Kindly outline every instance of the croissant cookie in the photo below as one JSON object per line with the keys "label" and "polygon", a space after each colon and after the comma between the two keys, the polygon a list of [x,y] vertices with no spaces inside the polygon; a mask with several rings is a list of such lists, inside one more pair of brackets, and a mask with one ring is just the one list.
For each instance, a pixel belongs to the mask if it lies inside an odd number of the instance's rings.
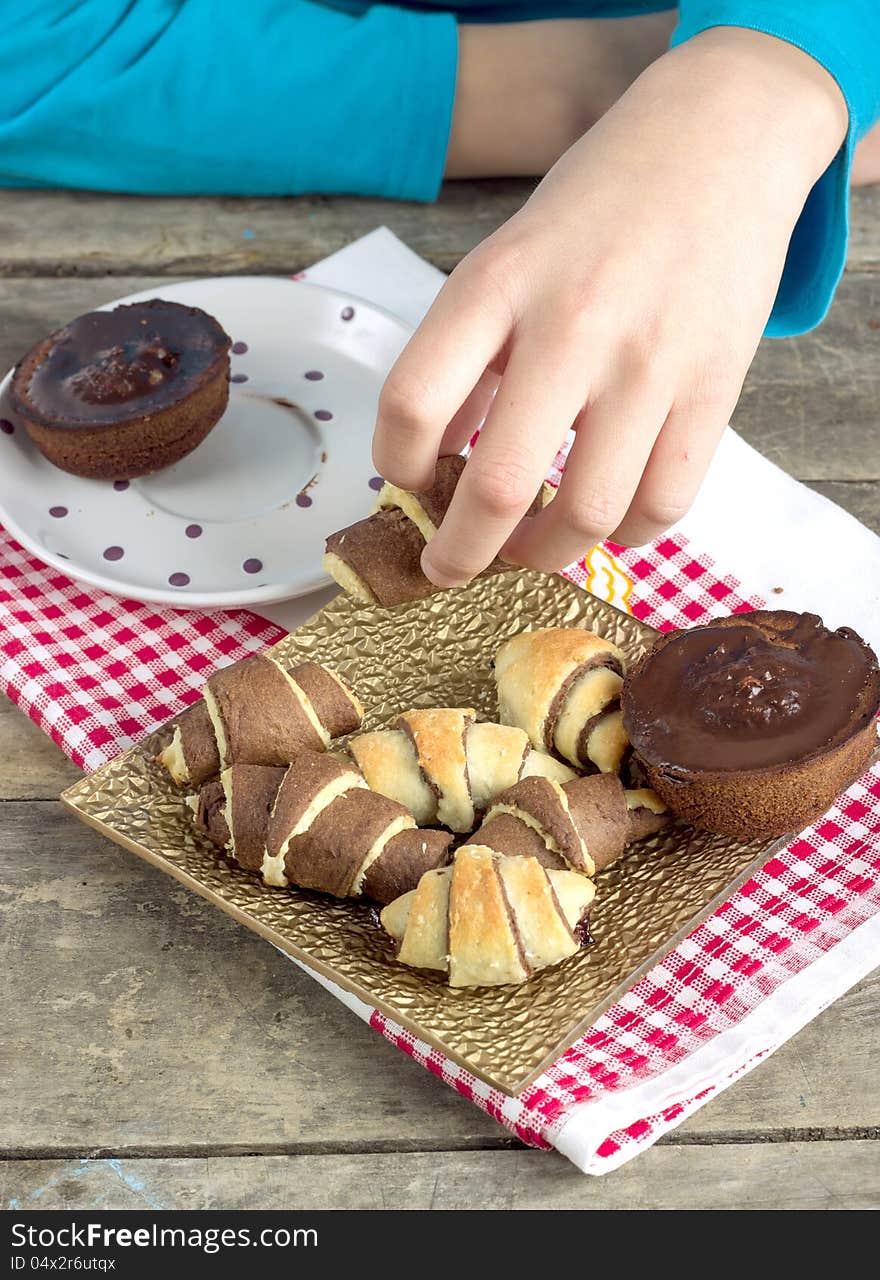
{"label": "croissant cookie", "polygon": [[496,654],[494,665],[501,724],[519,726],[526,732],[533,748],[556,753],[580,771],[614,773],[620,770],[629,746],[620,711],[620,696],[625,668],[624,655],[613,643],[591,632],[576,629],[554,628],[521,633],[504,643]]}
{"label": "croissant cookie", "polygon": [[563,785],[547,778],[525,778],[497,797],[472,840],[509,856],[535,857],[546,868],[575,870],[590,877],[604,870],[622,856],[629,844],[661,829],[671,818],[659,797],[649,790],[625,791],[618,777],[608,774],[577,778]]}
{"label": "croissant cookie", "polygon": [[[434,483],[427,491],[415,494],[386,482],[379,492],[375,512],[363,520],[331,535],[327,540],[323,564],[326,571],[350,596],[362,602],[388,607],[424,598],[440,590],[421,571],[421,555],[427,542],[434,536],[446,513],[465,465],[465,458],[455,455],[440,458],[436,466]],[[546,484],[534,500],[527,514],[534,514],[554,492]],[[509,570],[511,565],[497,559],[479,575],[488,576]]]}
{"label": "croissant cookie", "polygon": [[472,831],[482,812],[495,797],[523,777],[540,776],[564,783],[575,776],[572,770],[543,751],[533,749],[524,730],[513,726],[476,722],[473,708],[433,708],[407,711],[398,717],[394,728],[361,734],[351,740],[348,748],[371,789],[406,806],[421,827],[438,823],[460,833]]}
{"label": "croissant cookie", "polygon": [[303,662],[289,671],[269,656],[256,655],[212,675],[204,688],[202,701],[193,705],[177,720],[171,743],[156,758],[177,784],[197,787],[223,769],[240,763],[284,767],[304,751],[324,751],[332,739],[355,731],[363,720],[363,709],[358,699],[342,680],[329,669],[314,662]]}
{"label": "croissant cookie", "polygon": [[591,775],[561,785],[551,779],[526,777],[498,797],[472,841],[458,850],[453,866],[425,873],[415,888],[387,906],[380,916],[383,927],[399,945],[397,960],[411,966],[438,969],[448,974],[451,986],[483,986],[523,982],[536,971],[572,955],[580,944],[577,929],[585,921],[596,890],[591,877],[611,865],[633,841],[659,830],[670,818],[660,799],[649,790],[626,791],[614,775]]}
{"label": "croissant cookie", "polygon": [[415,886],[425,871],[446,864],[452,837],[447,831],[419,830],[411,813],[403,805],[371,791],[354,763],[334,755],[306,750],[286,769],[238,763],[223,771],[219,779],[205,784],[193,806],[197,826],[246,870],[261,873],[265,884],[281,888],[292,884],[341,897],[368,897],[385,904]]}
{"label": "croissant cookie", "polygon": [[444,972],[452,987],[478,987],[521,983],[539,970],[573,955],[581,944],[576,932],[587,918],[596,890],[589,878],[571,871],[548,869],[533,857],[507,857],[482,844],[468,844],[458,849],[452,866],[424,873],[416,889],[400,897],[381,911],[380,923],[398,946],[397,957],[402,964]]}

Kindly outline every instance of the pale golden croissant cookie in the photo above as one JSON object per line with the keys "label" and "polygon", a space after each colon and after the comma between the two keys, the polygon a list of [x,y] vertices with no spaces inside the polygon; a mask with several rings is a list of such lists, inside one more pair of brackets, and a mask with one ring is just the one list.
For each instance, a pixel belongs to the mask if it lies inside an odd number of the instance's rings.
{"label": "pale golden croissant cookie", "polygon": [[498,794],[526,776],[544,776],[563,783],[575,776],[572,770],[543,751],[533,750],[523,729],[491,723],[476,723],[473,708],[432,708],[407,711],[398,717],[394,728],[361,734],[349,741],[349,749],[370,788],[406,806],[421,827],[438,823],[460,833],[471,831],[480,815]]}
{"label": "pale golden croissant cookie", "polygon": [[202,701],[193,705],[177,719],[171,743],[156,757],[177,784],[197,787],[227,767],[237,764],[285,766],[306,750],[325,751],[332,739],[356,730],[363,720],[363,709],[357,697],[337,675],[318,663],[304,662],[289,670],[269,656],[257,655],[216,672],[205,685]]}
{"label": "pale golden croissant cookie", "polygon": [[281,888],[292,884],[341,897],[369,897],[381,903],[389,902],[416,885],[424,871],[447,863],[452,836],[447,832],[419,829],[408,809],[369,790],[359,770],[349,761],[331,754],[304,750],[288,768],[235,764],[203,787],[193,807],[197,825],[244,869],[261,873],[266,884]]}
{"label": "pale golden croissant cookie", "polygon": [[591,632],[572,628],[552,628],[519,634],[503,644],[495,656],[494,666],[501,723],[524,728],[533,747],[557,754],[580,770],[614,773],[621,769],[628,746],[620,711],[620,695],[625,669],[624,655],[613,643]]}
{"label": "pale golden croissant cookie", "polygon": [[522,983],[534,973],[575,953],[581,944],[577,932],[586,920],[596,890],[590,878],[570,871],[547,869],[532,857],[508,857],[480,844],[467,844],[458,850],[452,865],[423,875],[416,889],[399,898],[381,911],[381,924],[398,946],[397,957],[403,964],[446,972],[451,987],[475,987]]}
{"label": "pale golden croissant cookie", "polygon": [[[436,533],[445,515],[466,462],[460,455],[440,457],[436,465],[434,484],[421,494],[406,491],[386,482],[379,493],[373,514],[327,538],[324,568],[350,596],[360,601],[389,607],[423,598],[441,590],[426,578],[421,569],[421,554],[426,544]],[[533,515],[549,498],[554,491],[545,484],[527,512]],[[510,565],[496,558],[479,576],[488,576],[509,570]]]}

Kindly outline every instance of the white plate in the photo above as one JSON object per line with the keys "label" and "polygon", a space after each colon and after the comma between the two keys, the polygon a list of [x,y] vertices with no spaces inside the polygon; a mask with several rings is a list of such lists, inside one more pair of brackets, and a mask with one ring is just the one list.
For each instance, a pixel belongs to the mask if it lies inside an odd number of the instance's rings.
{"label": "white plate", "polygon": [[381,382],[412,332],[401,320],[363,300],[317,286],[281,278],[231,277],[172,284],[117,300],[126,303],[159,297],[201,307],[216,317],[232,339],[230,402],[226,413],[198,448],[174,466],[136,480],[111,482],[81,479],[53,467],[35,448],[9,408],[9,374],[0,386],[0,522],[35,555],[67,574],[115,594],[184,607],[248,606],[300,596],[329,582],[321,567],[325,536],[367,514],[377,485],[371,460],[371,436]]}

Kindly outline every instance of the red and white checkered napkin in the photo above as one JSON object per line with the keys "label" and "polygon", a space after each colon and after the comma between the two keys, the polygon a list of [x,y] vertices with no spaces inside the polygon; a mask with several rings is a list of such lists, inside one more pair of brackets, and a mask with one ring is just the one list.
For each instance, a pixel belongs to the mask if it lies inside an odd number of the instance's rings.
{"label": "red and white checkered napkin", "polygon": [[[313,975],[359,1016],[531,1145],[558,1148],[588,1173],[602,1173],[626,1161],[758,1063],[875,966],[880,955],[880,767],[873,768],[815,826],[794,840],[610,1010],[528,1090],[516,1099],[501,1095],[346,992]],[[0,530],[0,685],[79,765],[93,769],[195,699],[208,672],[268,646],[304,615],[301,605],[272,608],[273,622],[244,611],[206,614],[162,609],[85,589],[34,558]],[[764,604],[821,611],[830,625],[851,624],[880,648],[880,540],[824,499],[798,485],[728,432],[694,512],[668,536],[639,552],[606,545],[569,570],[571,579],[655,626],[669,628]],[[361,294],[417,322],[443,278],[382,229],[309,271],[309,279]]]}

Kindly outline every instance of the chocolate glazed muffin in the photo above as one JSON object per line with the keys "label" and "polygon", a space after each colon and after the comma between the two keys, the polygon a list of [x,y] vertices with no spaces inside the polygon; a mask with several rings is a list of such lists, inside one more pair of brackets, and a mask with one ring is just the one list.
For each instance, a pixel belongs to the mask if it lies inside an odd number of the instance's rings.
{"label": "chocolate glazed muffin", "polygon": [[195,448],[222,416],[228,401],[230,339],[214,318],[197,308],[158,299],[85,314],[38,343],[15,368],[11,391],[13,407],[37,448],[55,465],[78,476],[108,479],[137,477],[173,464]]}
{"label": "chocolate glazed muffin", "polygon": [[835,797],[861,774],[877,745],[876,718],[880,704],[880,672],[874,651],[848,627],[831,632],[816,615],[776,611],[759,611],[729,616],[699,627],[666,635],[628,673],[622,689],[623,723],[650,784],[672,810],[697,827],[747,840],[778,836],[803,828],[825,812]]}

